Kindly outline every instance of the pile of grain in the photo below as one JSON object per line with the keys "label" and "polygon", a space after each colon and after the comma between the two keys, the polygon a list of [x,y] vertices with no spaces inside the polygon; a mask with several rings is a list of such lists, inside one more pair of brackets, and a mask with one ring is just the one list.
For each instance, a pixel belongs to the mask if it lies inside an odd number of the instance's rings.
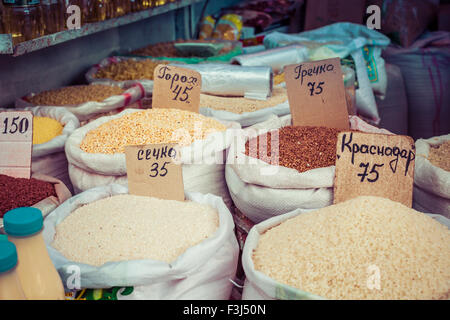
{"label": "pile of grain", "polygon": [[17,178],[1,174],[0,175],[0,219],[7,211],[20,207],[25,207],[32,206],[44,199],[51,196],[56,196],[56,192],[53,184],[51,183],[35,179]]}
{"label": "pile of grain", "polygon": [[[301,173],[313,169],[335,165],[336,157],[337,134],[342,130],[332,128],[322,127],[294,126],[287,126],[282,128],[278,131],[279,135],[278,155],[276,154],[272,155],[272,152],[276,152],[277,148],[272,149],[272,137],[270,131],[267,135],[263,135],[252,139],[246,143],[246,156],[256,156],[261,160],[271,164],[272,158],[278,156],[279,165],[285,167],[294,169]],[[250,146],[256,146],[256,150],[250,150]],[[260,155],[260,149],[263,150]]]}
{"label": "pile of grain", "polygon": [[53,118],[45,117],[33,116],[33,136],[32,140],[33,145],[45,143],[60,135],[64,128],[62,124]]}
{"label": "pile of grain", "polygon": [[204,140],[209,134],[213,132],[226,130],[226,126],[216,120],[201,115],[197,113],[176,109],[149,109],[147,110],[131,113],[105,123],[94,129],[88,132],[80,145],[81,150],[90,153],[103,153],[108,154],[123,153],[126,145],[156,144],[163,143],[177,143],[181,146],[186,146],[191,144],[195,140]]}
{"label": "pile of grain", "polygon": [[122,94],[125,90],[117,86],[101,85],[94,84],[96,85],[81,85],[64,87],[59,89],[45,91],[37,94],[27,99],[35,105],[59,106],[74,105],[92,101],[100,102],[112,96]]}
{"label": "pile of grain", "polygon": [[167,64],[167,62],[161,61],[156,61],[148,59],[140,60],[127,59],[114,63],[108,65],[99,69],[94,75],[95,78],[104,79],[111,79],[116,81],[135,80],[143,80],[141,79],[153,80],[153,76],[155,68],[160,64]]}
{"label": "pile of grain", "polygon": [[432,164],[441,168],[447,171],[450,171],[450,140],[449,140],[437,146],[431,146],[428,159]]}
{"label": "pile of grain", "polygon": [[258,100],[239,97],[222,97],[204,94],[200,94],[200,107],[210,108],[217,110],[223,110],[239,114],[246,112],[253,112],[262,109],[276,106],[285,102],[288,100],[287,96],[287,92],[285,88],[274,88],[272,96],[266,100]]}
{"label": "pile of grain", "polygon": [[118,195],[102,199],[78,208],[62,221],[56,228],[56,232],[52,246],[71,261],[97,266],[114,261],[149,259],[171,263],[189,248],[212,236],[219,226],[219,219],[217,211],[209,206],[189,201],[185,202],[130,195]]}
{"label": "pile of grain", "polygon": [[450,295],[450,232],[448,228],[422,213],[416,211],[396,202],[378,197],[361,197],[311,212],[298,215],[267,231],[260,237],[258,245],[253,255],[255,269],[284,284],[330,299],[448,299]]}

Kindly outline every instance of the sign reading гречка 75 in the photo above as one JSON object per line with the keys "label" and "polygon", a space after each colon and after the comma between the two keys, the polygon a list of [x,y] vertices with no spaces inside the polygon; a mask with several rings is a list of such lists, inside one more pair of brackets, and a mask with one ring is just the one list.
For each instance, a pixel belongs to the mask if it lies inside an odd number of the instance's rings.
{"label": "sign reading \u0433\u0440\u0435\u0447\u043a\u0430 75", "polygon": [[360,132],[341,132],[338,136],[336,166],[334,189],[334,203],[338,203],[358,196],[367,195],[384,197],[402,203],[408,207],[412,207],[412,196],[414,172],[415,148],[414,140],[408,136],[364,133]]}
{"label": "sign reading \u0433\u0440\u0435\u0447\u043a\u0430 75", "polygon": [[308,62],[304,62],[299,64],[289,65],[284,68],[288,98],[291,112],[293,125],[310,126],[323,126],[332,128],[345,129],[349,128],[348,114],[343,77],[339,58],[332,58],[323,60]]}

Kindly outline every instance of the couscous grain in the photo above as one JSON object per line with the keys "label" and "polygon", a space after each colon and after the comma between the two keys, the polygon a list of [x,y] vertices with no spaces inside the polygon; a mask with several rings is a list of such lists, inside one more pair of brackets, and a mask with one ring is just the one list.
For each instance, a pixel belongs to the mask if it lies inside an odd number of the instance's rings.
{"label": "couscous grain", "polygon": [[285,88],[274,88],[272,96],[266,100],[258,100],[239,97],[224,97],[216,96],[205,94],[200,94],[200,107],[211,108],[211,109],[228,111],[234,113],[241,114],[247,112],[253,112],[262,109],[276,106],[285,102],[288,100],[287,96],[287,92]]}
{"label": "couscous grain", "polygon": [[218,228],[219,218],[217,211],[210,206],[190,201],[163,200],[155,198],[125,194],[113,196],[96,201],[78,208],[57,225],[54,240],[51,245],[69,260],[96,266],[100,266],[108,262],[131,260],[151,259],[171,263],[189,248],[212,236]]}

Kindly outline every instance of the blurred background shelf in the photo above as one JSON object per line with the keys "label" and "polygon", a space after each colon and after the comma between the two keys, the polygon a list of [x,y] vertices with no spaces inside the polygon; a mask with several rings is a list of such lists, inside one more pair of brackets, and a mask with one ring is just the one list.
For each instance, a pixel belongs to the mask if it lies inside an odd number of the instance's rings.
{"label": "blurred background shelf", "polygon": [[10,34],[0,34],[0,54],[5,54],[14,56],[18,56],[69,41],[99,32],[115,28],[146,19],[158,15],[190,6],[197,3],[202,2],[202,0],[181,0],[176,2],[163,5],[146,10],[128,14],[124,16],[94,23],[89,23],[82,25],[80,29],[62,31],[57,33],[47,35],[14,45]]}

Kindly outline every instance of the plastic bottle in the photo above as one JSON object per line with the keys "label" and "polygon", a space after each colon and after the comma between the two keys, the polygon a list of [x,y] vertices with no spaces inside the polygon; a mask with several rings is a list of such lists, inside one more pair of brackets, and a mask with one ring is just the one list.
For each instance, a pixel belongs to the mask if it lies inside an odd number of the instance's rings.
{"label": "plastic bottle", "polygon": [[44,240],[42,236],[43,220],[42,214],[39,209],[31,207],[21,207],[7,212],[4,216],[4,229],[10,241],[15,244],[17,251],[19,263],[17,267],[17,272],[24,292],[27,299],[38,300],[64,300],[65,296],[64,288],[61,279],[48,254]]}
{"label": "plastic bottle", "polygon": [[26,300],[25,295],[22,289],[18,275],[16,269],[18,260],[17,257],[17,253],[15,245],[9,241],[0,239],[0,300]]}
{"label": "plastic bottle", "polygon": [[11,34],[13,39],[14,44],[21,42],[30,40],[34,38],[42,36],[44,34],[44,30],[42,21],[40,4],[40,0],[3,0],[3,18],[4,32]]}
{"label": "plastic bottle", "polygon": [[64,16],[62,16],[63,11],[61,7],[61,2],[58,0],[41,0],[41,6],[43,19],[45,26],[45,33],[50,34],[58,32],[64,30]]}

